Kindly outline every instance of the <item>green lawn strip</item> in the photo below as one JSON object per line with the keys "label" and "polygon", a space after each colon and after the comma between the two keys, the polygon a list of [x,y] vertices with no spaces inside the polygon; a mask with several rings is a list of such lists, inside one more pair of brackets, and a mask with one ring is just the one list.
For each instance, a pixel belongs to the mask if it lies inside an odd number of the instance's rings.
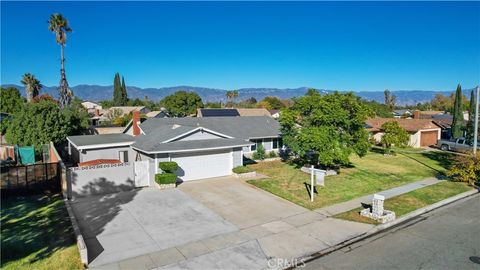
{"label": "green lawn strip", "polygon": [[[443,181],[443,182],[422,188],[385,200],[384,208],[387,210],[391,210],[395,212],[397,218],[416,210],[438,202],[461,193],[471,190],[473,188],[463,183],[447,181]],[[345,220],[373,224],[379,224],[371,219],[359,215],[359,213],[363,208],[359,208],[333,216]]]}
{"label": "green lawn strip", "polygon": [[[361,158],[354,156],[351,159],[353,167],[349,168],[342,168],[340,174],[326,177],[325,187],[316,187],[315,201],[311,203],[305,183],[310,183],[310,176],[293,165],[278,161],[268,162],[262,162],[248,166],[254,170],[270,177],[266,179],[249,180],[249,183],[309,209],[315,209],[342,202],[366,195],[396,187],[431,177],[435,177],[443,172],[444,157],[441,153],[433,155],[424,155],[425,153],[411,154],[418,159],[399,154],[395,156],[385,156],[380,153],[372,152]],[[416,160],[421,159],[422,163]]]}
{"label": "green lawn strip", "polygon": [[73,232],[65,205],[60,195],[54,195],[52,196],[41,196],[13,198],[2,200],[1,213],[1,268],[6,270],[11,269],[83,269],[80,259]]}

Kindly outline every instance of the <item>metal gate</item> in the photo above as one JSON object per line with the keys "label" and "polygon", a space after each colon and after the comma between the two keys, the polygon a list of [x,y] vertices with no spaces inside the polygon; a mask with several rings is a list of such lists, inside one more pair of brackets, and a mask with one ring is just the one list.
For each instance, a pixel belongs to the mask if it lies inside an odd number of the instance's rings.
{"label": "metal gate", "polygon": [[1,193],[2,196],[7,196],[28,195],[46,193],[52,193],[59,192],[61,188],[60,185],[60,171],[58,163],[39,163],[39,164],[8,166],[4,166],[0,167]]}
{"label": "metal gate", "polygon": [[149,162],[148,160],[146,161],[135,161],[134,166],[134,170],[135,174],[134,178],[135,182],[135,187],[142,187],[149,186]]}

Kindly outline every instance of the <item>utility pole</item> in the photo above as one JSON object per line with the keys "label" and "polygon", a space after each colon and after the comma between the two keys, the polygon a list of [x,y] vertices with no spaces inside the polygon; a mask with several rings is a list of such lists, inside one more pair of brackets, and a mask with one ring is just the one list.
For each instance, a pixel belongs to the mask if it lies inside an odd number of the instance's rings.
{"label": "utility pole", "polygon": [[475,114],[474,133],[473,152],[474,156],[476,155],[477,149],[478,132],[479,118],[479,110],[480,90],[480,86],[477,86],[476,89],[476,105]]}

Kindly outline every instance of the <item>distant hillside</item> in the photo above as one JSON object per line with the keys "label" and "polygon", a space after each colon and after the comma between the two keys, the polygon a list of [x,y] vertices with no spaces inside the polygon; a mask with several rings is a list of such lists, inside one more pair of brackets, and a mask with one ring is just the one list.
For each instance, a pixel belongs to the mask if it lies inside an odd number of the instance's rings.
{"label": "distant hillside", "polygon": [[[138,98],[142,99],[147,96],[150,99],[156,101],[179,90],[191,91],[199,94],[204,101],[225,101],[225,90],[220,89],[186,86],[182,86],[155,88],[141,88],[133,86],[127,86],[127,91],[130,98]],[[304,95],[309,87],[300,87],[298,88],[288,88],[284,89],[274,88],[248,88],[238,89],[240,97],[236,100],[241,100],[254,97],[258,100],[262,99],[267,96],[276,96],[283,99]],[[113,95],[113,86],[85,85],[79,85],[71,87],[74,94],[84,100],[97,101],[111,99]],[[449,95],[454,91],[433,91],[411,90],[404,90],[400,91],[391,91],[397,98],[397,104],[402,105],[415,104],[419,102],[423,102],[430,101],[437,93],[441,93],[445,95]],[[371,92],[356,92],[356,94],[363,98],[380,102],[384,102],[384,96],[383,91],[375,91]],[[41,93],[47,93],[58,98],[58,92],[57,87],[52,87],[44,86]],[[4,87],[13,86],[20,90],[23,96],[25,93],[23,86],[10,84],[1,86]],[[471,89],[467,89],[462,92],[469,98]],[[332,92],[332,90],[320,89],[322,93]]]}

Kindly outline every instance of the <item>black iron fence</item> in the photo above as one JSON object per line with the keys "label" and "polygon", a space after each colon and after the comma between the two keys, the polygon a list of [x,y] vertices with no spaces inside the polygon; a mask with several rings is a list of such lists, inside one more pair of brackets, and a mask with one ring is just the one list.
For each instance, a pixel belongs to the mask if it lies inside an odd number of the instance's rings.
{"label": "black iron fence", "polygon": [[0,167],[1,194],[2,198],[10,196],[28,195],[59,192],[61,190],[60,177],[61,171],[59,167],[59,163],[55,162],[56,163],[43,163],[27,165],[4,166]]}

